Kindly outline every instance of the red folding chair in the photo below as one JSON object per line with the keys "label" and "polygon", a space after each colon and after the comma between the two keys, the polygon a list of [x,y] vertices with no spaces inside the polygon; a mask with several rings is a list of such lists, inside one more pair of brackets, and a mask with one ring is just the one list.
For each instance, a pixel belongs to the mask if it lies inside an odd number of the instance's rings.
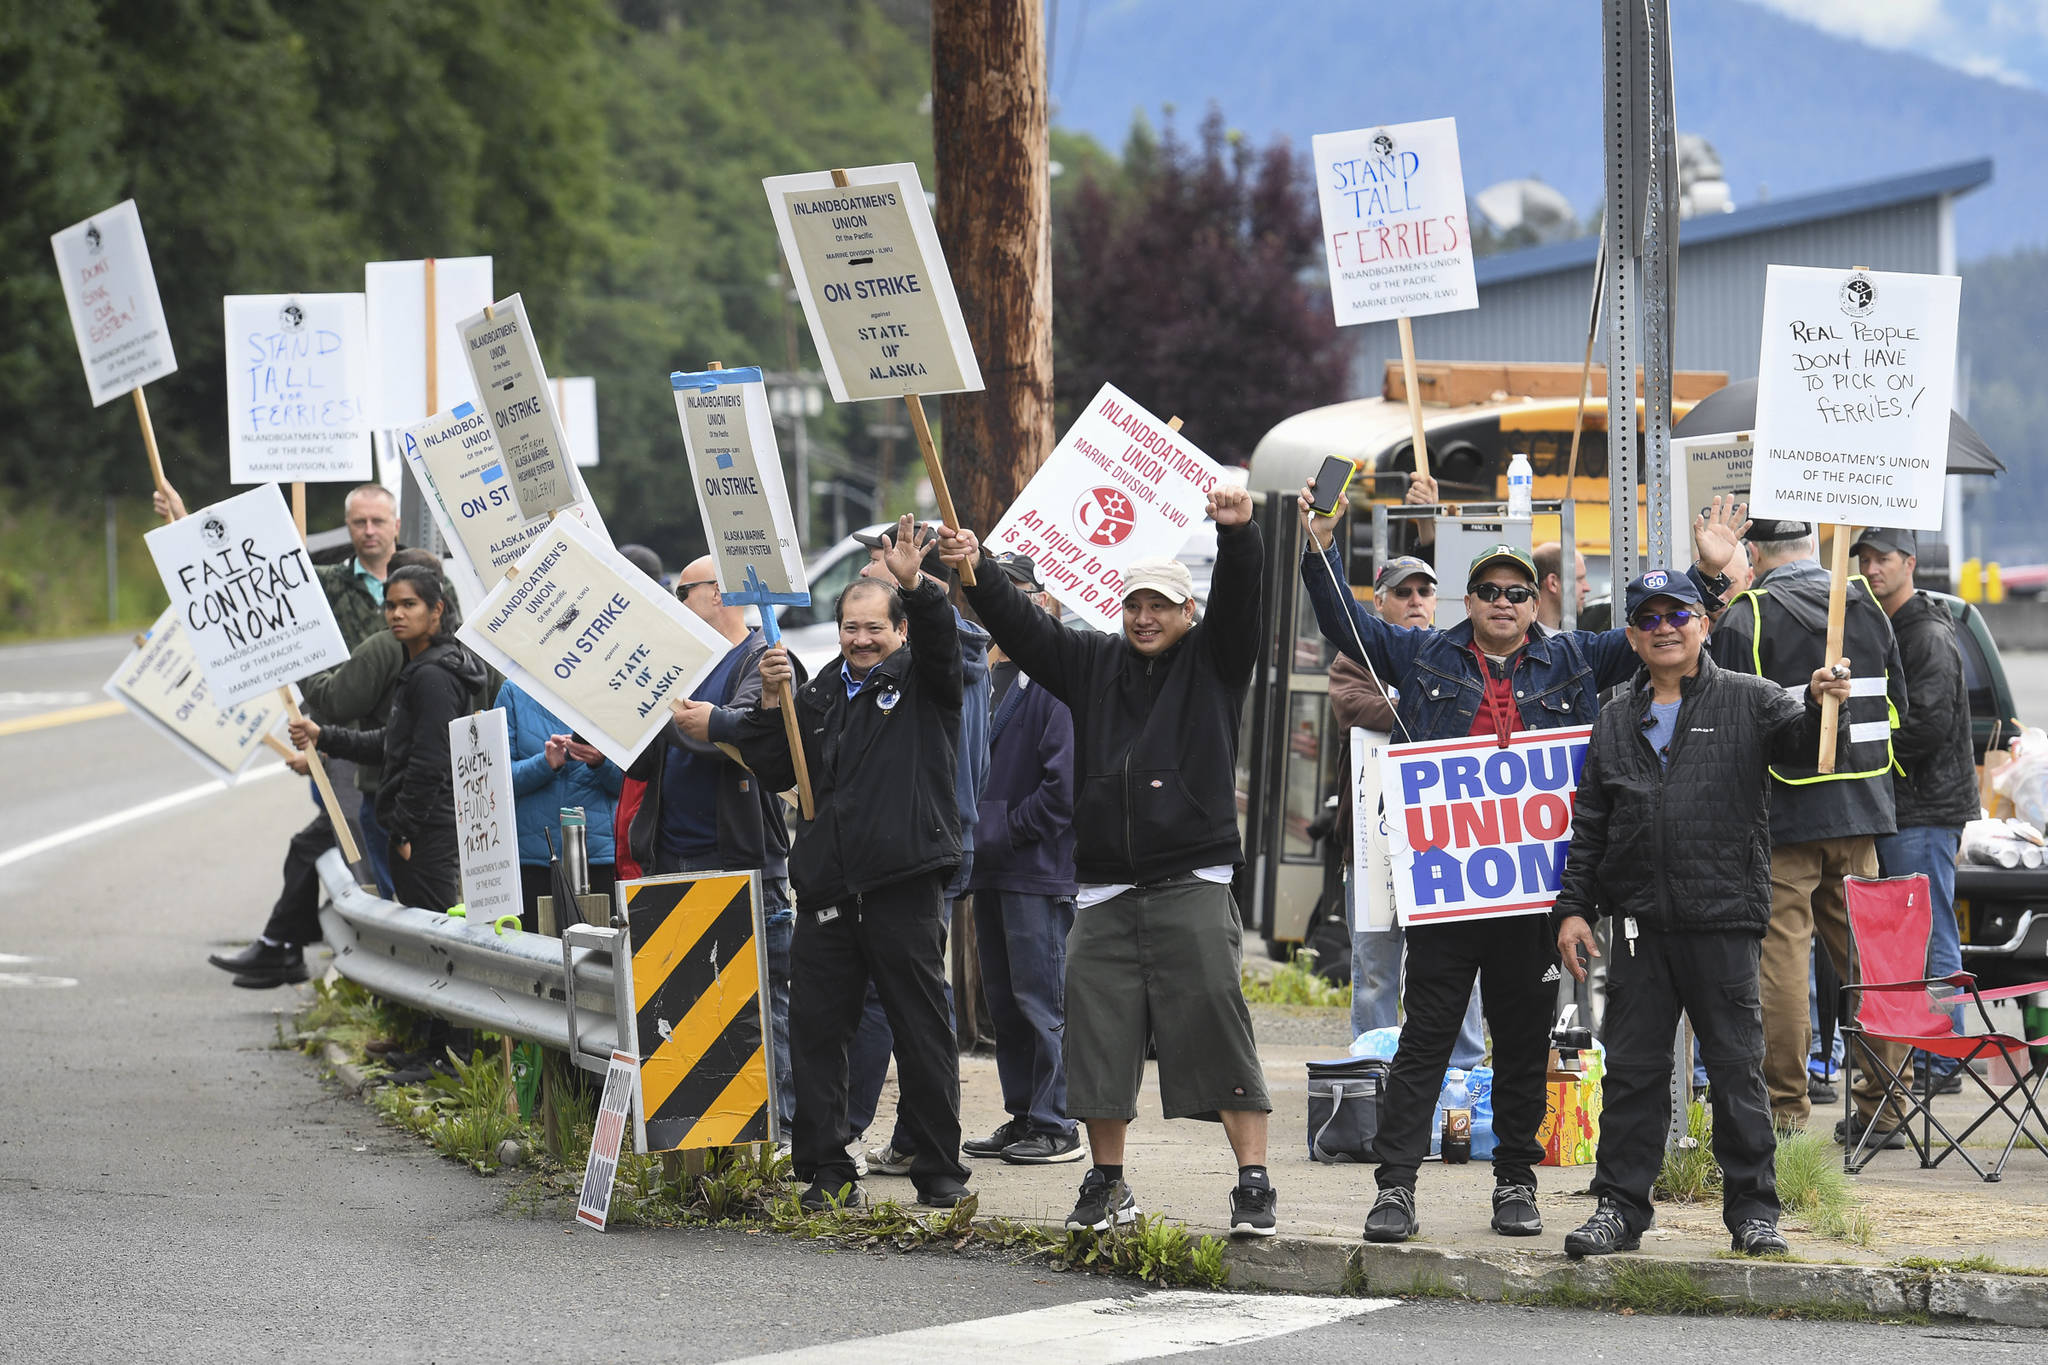
{"label": "red folding chair", "polygon": [[[1996,1031],[1985,1006],[1990,1002],[2048,991],[2048,981],[1981,991],[1971,973],[1960,971],[1939,979],[1924,976],[1932,909],[1926,876],[1844,880],[1852,959],[1849,982],[1843,986],[1842,1033],[1887,1092],[1878,1116],[1894,1108],[1925,1169],[1956,1153],[1985,1181],[1999,1181],[2007,1161],[2022,1137],[2048,1157],[2048,1120],[2037,1103],[2048,1068],[2030,1074],[2029,1048],[2048,1044],[2048,1038],[2023,1039]],[[1893,1070],[1878,1057],[1870,1041],[1898,1044],[1960,1061],[1960,1073],[1976,1085],[1990,1104],[1966,1127],[1954,1134],[1933,1113],[1931,1088],[1916,1089],[1902,1078],[1908,1066]],[[2015,1124],[1997,1160],[1987,1172],[1962,1145],[1997,1113]],[[1845,1171],[1857,1174],[1881,1147],[1883,1135],[1874,1121],[1853,1144],[1845,1141]],[[1999,1091],[1971,1067],[1971,1061],[2001,1055],[2016,1080]],[[1959,1033],[1950,1009],[1963,994],[1974,1004],[1986,1031],[1979,1036]],[[1944,985],[1958,993],[1938,1006],[1931,990]],[[1849,1131],[1854,1127],[1853,1103],[1844,1086]],[[1944,1143],[1937,1155],[1933,1138],[1938,1131]]]}

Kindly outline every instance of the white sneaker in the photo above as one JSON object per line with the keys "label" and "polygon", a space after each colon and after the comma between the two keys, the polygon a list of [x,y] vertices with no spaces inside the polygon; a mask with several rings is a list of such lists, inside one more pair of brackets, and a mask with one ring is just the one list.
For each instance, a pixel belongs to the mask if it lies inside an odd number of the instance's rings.
{"label": "white sneaker", "polygon": [[857,1177],[864,1178],[869,1174],[870,1166],[868,1158],[857,1138],[856,1141],[848,1145],[847,1152],[852,1161]]}
{"label": "white sneaker", "polygon": [[856,1158],[856,1165],[882,1174],[895,1175],[909,1175],[915,1154],[895,1149],[891,1143],[878,1148],[868,1150],[864,1163]]}

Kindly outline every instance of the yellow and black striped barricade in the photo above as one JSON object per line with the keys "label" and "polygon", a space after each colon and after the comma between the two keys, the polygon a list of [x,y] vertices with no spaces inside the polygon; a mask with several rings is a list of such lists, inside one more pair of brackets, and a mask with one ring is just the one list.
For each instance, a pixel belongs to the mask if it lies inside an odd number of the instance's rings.
{"label": "yellow and black striped barricade", "polygon": [[758,873],[712,872],[651,877],[617,883],[619,904],[628,926],[632,1028],[620,1033],[632,1039],[639,1058],[640,1085],[635,1124],[636,1150],[662,1152],[781,1140],[773,1096],[767,968]]}

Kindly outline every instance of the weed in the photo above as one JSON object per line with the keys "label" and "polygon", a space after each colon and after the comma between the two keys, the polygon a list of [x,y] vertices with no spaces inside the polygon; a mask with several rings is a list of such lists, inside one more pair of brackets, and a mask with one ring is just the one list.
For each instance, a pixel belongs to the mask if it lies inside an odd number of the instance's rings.
{"label": "weed", "polygon": [[1932,1273],[1986,1273],[2037,1277],[2048,1276],[2048,1268],[2010,1265],[1983,1254],[1959,1258],[1940,1258],[1925,1256],[1909,1256],[1894,1262],[1897,1267]]}
{"label": "weed", "polygon": [[1460,1290],[1443,1276],[1431,1270],[1418,1270],[1407,1287],[1389,1291],[1403,1297],[1444,1299],[1462,1297]]}
{"label": "weed", "polygon": [[1694,1101],[1687,1107],[1685,1139],[1667,1149],[1655,1188],[1655,1197],[1676,1202],[1698,1202],[1720,1195],[1721,1171],[1712,1154],[1710,1113],[1702,1102]]}
{"label": "weed", "polygon": [[1241,990],[1247,1003],[1350,1008],[1352,991],[1348,984],[1338,985],[1325,980],[1315,972],[1316,953],[1310,948],[1297,949],[1289,961],[1276,968],[1269,977],[1261,977],[1247,969],[1241,969]]}

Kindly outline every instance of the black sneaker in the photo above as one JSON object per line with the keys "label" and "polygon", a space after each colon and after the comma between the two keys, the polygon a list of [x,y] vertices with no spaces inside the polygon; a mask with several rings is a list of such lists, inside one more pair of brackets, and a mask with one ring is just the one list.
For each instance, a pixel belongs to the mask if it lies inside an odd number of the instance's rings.
{"label": "black sneaker", "polygon": [[1542,1233],[1542,1223],[1536,1203],[1536,1190],[1533,1185],[1517,1184],[1501,1184],[1494,1189],[1492,1197],[1492,1227],[1495,1232],[1504,1236],[1536,1236]]}
{"label": "black sneaker", "polygon": [[1001,1159],[1010,1164],[1060,1164],[1078,1160],[1083,1155],[1081,1141],[1077,1130],[1063,1134],[1029,1133],[999,1150]]}
{"label": "black sneaker", "polygon": [[1863,1138],[1867,1125],[1859,1117],[1852,1130],[1847,1120],[1838,1120],[1834,1130],[1834,1139],[1837,1144],[1850,1147],[1864,1146],[1865,1150],[1901,1150],[1908,1144],[1902,1127],[1894,1127],[1877,1135],[1874,1141],[1864,1145]]}
{"label": "black sneaker", "polygon": [[257,942],[248,950],[231,958],[214,955],[209,957],[209,963],[234,973],[233,985],[253,989],[266,989],[305,981],[308,977],[302,949],[296,946],[274,945]]}
{"label": "black sneaker", "polygon": [[1963,1090],[1963,1078],[1959,1069],[1933,1077],[1931,1095],[1960,1095]]}
{"label": "black sneaker", "polygon": [[1028,1120],[1012,1117],[986,1137],[963,1141],[961,1149],[964,1154],[978,1158],[991,1158],[1001,1156],[1006,1148],[1026,1138],[1030,1132]]}
{"label": "black sneaker", "polygon": [[1574,1259],[1640,1249],[1640,1234],[1630,1230],[1621,1206],[1603,1199],[1595,1212],[1582,1226],[1566,1235],[1564,1245],[1567,1255]]}
{"label": "black sneaker", "polygon": [[863,1189],[858,1183],[841,1182],[828,1187],[819,1180],[814,1180],[800,1196],[800,1206],[807,1211],[818,1212],[835,1208],[857,1208],[863,1204]]}
{"label": "black sneaker", "polygon": [[1835,1086],[1823,1079],[1809,1074],[1808,1097],[1811,1104],[1833,1104],[1839,1102],[1839,1094]]}
{"label": "black sneaker", "polygon": [[1413,1190],[1396,1186],[1380,1190],[1364,1224],[1363,1239],[1376,1243],[1395,1243],[1407,1241],[1419,1233],[1419,1223],[1416,1217]]}
{"label": "black sneaker", "polygon": [[931,1178],[917,1186],[916,1202],[922,1206],[948,1209],[953,1208],[972,1197],[970,1190],[963,1182],[949,1177],[940,1176]]}
{"label": "black sneaker", "polygon": [[1789,1252],[1789,1245],[1774,1224],[1762,1219],[1751,1219],[1742,1223],[1732,1234],[1731,1250],[1746,1255],[1784,1254]]}
{"label": "black sneaker", "polygon": [[1271,1237],[1277,1233],[1277,1193],[1268,1182],[1257,1185],[1238,1184],[1230,1191],[1230,1234],[1235,1237]]}
{"label": "black sneaker", "polygon": [[1129,1225],[1139,1217],[1140,1210],[1127,1183],[1120,1179],[1113,1181],[1092,1167],[1083,1179],[1076,1206],[1066,1219],[1065,1226],[1069,1231],[1106,1232],[1113,1226]]}

